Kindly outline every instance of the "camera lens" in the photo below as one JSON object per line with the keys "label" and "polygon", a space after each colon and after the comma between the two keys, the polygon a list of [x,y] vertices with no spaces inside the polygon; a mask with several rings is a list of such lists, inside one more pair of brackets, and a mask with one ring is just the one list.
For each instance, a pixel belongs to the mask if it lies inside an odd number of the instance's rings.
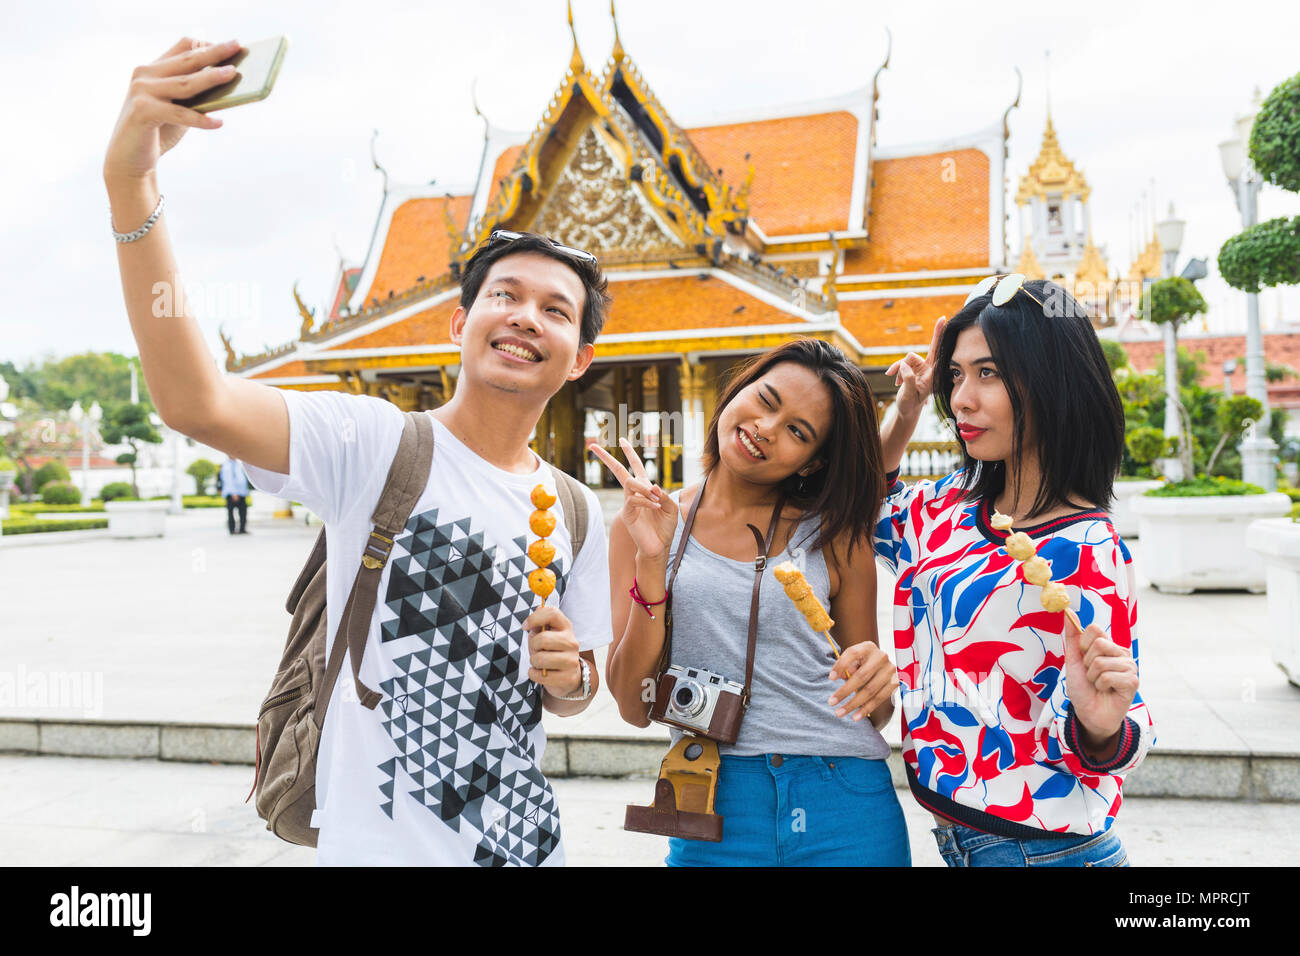
{"label": "camera lens", "polygon": [[674,709],[680,714],[693,717],[702,711],[706,702],[703,690],[695,681],[679,681],[673,693],[672,702]]}

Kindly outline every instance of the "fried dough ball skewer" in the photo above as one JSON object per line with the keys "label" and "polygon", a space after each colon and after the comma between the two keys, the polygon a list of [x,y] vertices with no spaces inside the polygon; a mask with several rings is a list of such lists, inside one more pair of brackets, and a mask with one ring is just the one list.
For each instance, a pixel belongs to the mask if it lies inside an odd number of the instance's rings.
{"label": "fried dough ball skewer", "polygon": [[[530,498],[536,509],[530,516],[529,522],[530,530],[540,538],[529,545],[527,554],[539,566],[527,576],[530,590],[541,597],[543,607],[556,585],[555,573],[549,567],[555,556],[555,547],[545,540],[555,529],[556,519],[548,510],[558,500],[541,483],[531,491]],[[547,669],[542,668],[543,677],[547,676]]]}
{"label": "fried dough ball skewer", "polygon": [[797,609],[802,613],[812,629],[825,636],[836,658],[840,657],[840,651],[830,635],[830,629],[834,623],[812,590],[801,571],[791,562],[787,561],[775,567],[773,573]]}
{"label": "fried dough ball skewer", "polygon": [[[1031,537],[1022,532],[1010,533],[1004,543],[1004,548],[1012,558],[1023,563],[1025,581],[1043,587],[1040,599],[1045,610],[1053,613],[1064,612],[1079,631],[1084,631],[1081,623],[1071,607],[1068,592],[1063,584],[1051,581],[1051,565],[1047,560],[1038,556]],[[1010,517],[995,511],[990,523],[993,528],[1002,531],[1010,531],[1014,520]]]}

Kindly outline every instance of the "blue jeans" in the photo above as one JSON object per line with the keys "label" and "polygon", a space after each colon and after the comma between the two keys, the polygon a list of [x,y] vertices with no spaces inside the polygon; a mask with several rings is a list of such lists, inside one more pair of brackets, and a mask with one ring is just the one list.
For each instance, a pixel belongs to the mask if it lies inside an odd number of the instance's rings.
{"label": "blue jeans", "polygon": [[721,843],[672,838],[666,864],[673,866],[910,866],[910,850],[905,821],[885,761],[846,757],[765,755],[722,757],[714,810],[725,818]]}
{"label": "blue jeans", "polygon": [[941,855],[948,867],[1129,867],[1127,855],[1119,839],[1111,832],[1099,834],[1024,840],[987,833],[959,825],[953,824],[932,829]]}

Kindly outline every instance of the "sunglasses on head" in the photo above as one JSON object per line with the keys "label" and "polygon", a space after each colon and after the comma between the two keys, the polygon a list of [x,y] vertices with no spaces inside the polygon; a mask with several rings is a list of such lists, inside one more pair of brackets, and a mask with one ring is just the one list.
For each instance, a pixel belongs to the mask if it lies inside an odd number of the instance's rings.
{"label": "sunglasses on head", "polygon": [[968,296],[964,305],[992,291],[992,305],[1000,307],[1010,301],[1017,292],[1023,291],[1041,308],[1045,308],[1043,302],[1023,287],[1027,277],[1021,274],[992,275],[980,281]]}
{"label": "sunglasses on head", "polygon": [[[597,257],[587,251],[563,245],[548,237],[539,236],[559,251],[573,256],[582,261],[597,263]],[[491,233],[488,240],[489,244],[499,241],[512,241],[525,238],[525,234],[499,229]]]}

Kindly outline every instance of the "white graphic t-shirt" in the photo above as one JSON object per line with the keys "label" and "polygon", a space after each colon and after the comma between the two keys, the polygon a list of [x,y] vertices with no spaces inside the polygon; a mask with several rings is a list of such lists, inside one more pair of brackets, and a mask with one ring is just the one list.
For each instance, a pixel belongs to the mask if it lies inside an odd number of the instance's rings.
{"label": "white graphic t-shirt", "polygon": [[[435,440],[431,476],[383,570],[361,669],[362,682],[382,695],[374,711],[359,704],[347,658],[327,712],[317,766],[318,864],[551,865],[563,863],[559,813],[551,786],[540,770],[544,739],[541,688],[528,678],[529,656],[523,622],[542,601],[528,589],[531,491],[539,482],[554,491],[554,474],[539,460],[535,474],[512,474],[485,462],[434,419]],[[290,418],[290,468],[287,476],[247,465],[248,476],[256,488],[310,507],[327,525],[327,624],[332,641],[358,569],[374,511],[399,442],[404,414],[388,400],[333,392],[282,391]],[[588,531],[575,567],[563,508],[553,505],[556,587],[547,604],[559,604],[584,652],[609,643],[612,635],[605,531],[597,498],[587,489]]]}

